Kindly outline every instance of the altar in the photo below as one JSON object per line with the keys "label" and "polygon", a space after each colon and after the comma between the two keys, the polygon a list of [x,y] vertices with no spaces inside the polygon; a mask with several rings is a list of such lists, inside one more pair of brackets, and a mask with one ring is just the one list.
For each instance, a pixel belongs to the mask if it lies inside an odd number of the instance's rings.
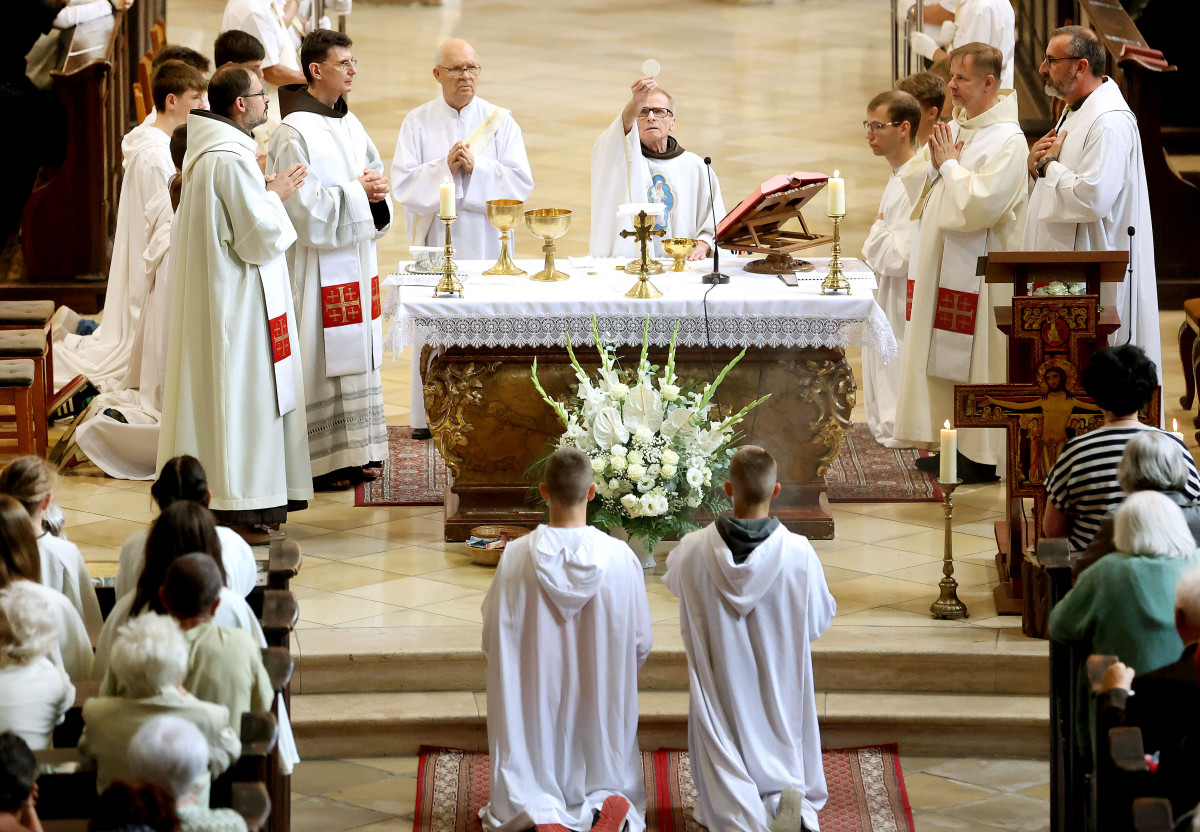
{"label": "altar", "polygon": [[[435,278],[411,274],[406,264],[386,279],[385,315],[391,318],[384,346],[396,355],[410,345],[421,364],[425,410],[433,440],[451,472],[444,539],[464,540],[472,527],[489,522],[533,526],[543,519],[543,507],[532,498],[533,466],[549,453],[561,432],[561,423],[533,387],[529,371],[536,356],[541,383],[556,400],[569,394],[576,380],[565,349],[568,337],[583,366],[591,372],[597,365],[592,333],[593,314],[603,339],[619,347],[623,367],[635,367],[648,316],[651,362],[661,363],[677,323],[677,371],[683,379],[708,380],[745,347],[746,355],[724,380],[717,395],[718,407],[726,416],[768,392],[773,395],[741,424],[742,443],[763,445],[777,458],[782,490],[772,509],[790,529],[817,539],[831,539],[835,528],[825,492],[824,471],[838,453],[855,403],[857,386],[844,352],[851,345],[895,358],[898,346],[885,315],[873,299],[874,275],[859,260],[842,260],[852,293],[821,296],[821,282],[828,273],[828,258],[805,258],[815,266],[789,287],[777,276],[746,273],[742,267],[750,258],[722,257],[722,270],[733,278],[727,285],[705,285],[699,280],[712,261],[693,262],[689,273],[666,272],[652,276],[663,297],[649,301],[624,297],[636,278],[617,269],[624,261],[583,258],[557,261],[572,279],[556,283],[534,283],[523,277],[481,275],[492,263],[458,262],[464,297],[432,297]],[[542,261],[517,261],[532,274]]]}

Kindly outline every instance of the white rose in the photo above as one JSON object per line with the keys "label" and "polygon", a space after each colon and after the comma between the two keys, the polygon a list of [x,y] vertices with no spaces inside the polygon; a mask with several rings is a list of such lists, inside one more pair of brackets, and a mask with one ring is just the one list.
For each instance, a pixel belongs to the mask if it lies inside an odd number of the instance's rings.
{"label": "white rose", "polygon": [[627,460],[630,465],[644,465],[645,460],[642,451],[636,449],[628,453]]}
{"label": "white rose", "polygon": [[673,478],[679,470],[675,464],[667,464],[662,466],[661,471],[662,476],[667,479]]}
{"label": "white rose", "polygon": [[608,482],[608,487],[611,492],[616,492],[620,487],[620,480],[617,478],[611,478]]}
{"label": "white rose", "polygon": [[646,475],[646,470],[643,465],[634,463],[631,462],[628,466],[627,473],[630,479],[635,480],[640,480]]}
{"label": "white rose", "polygon": [[592,467],[595,472],[602,472],[606,466],[607,460],[603,457],[597,457],[592,459]]}
{"label": "white rose", "polygon": [[629,434],[622,422],[620,415],[614,407],[605,407],[597,415],[592,427],[593,438],[600,448],[607,449],[617,444],[625,442],[629,439]]}
{"label": "white rose", "polygon": [[615,472],[619,472],[625,469],[626,465],[626,461],[625,457],[613,454],[608,461],[609,464]]}
{"label": "white rose", "polygon": [[618,382],[610,385],[609,392],[612,397],[619,400],[623,399],[628,395],[629,389],[628,385]]}
{"label": "white rose", "polygon": [[653,478],[646,477],[638,481],[637,486],[638,491],[644,494],[654,489],[656,482]]}
{"label": "white rose", "polygon": [[641,503],[638,497],[632,494],[625,494],[620,501],[622,508],[628,516],[633,517],[640,516]]}
{"label": "white rose", "polygon": [[661,456],[661,462],[665,465],[677,465],[680,459],[679,455],[669,448],[662,451]]}
{"label": "white rose", "polygon": [[669,402],[677,401],[680,397],[680,387],[676,385],[668,384],[661,385],[661,391],[663,399]]}
{"label": "white rose", "polygon": [[690,468],[687,472],[686,477],[688,484],[694,489],[700,488],[704,482],[704,472],[697,468]]}
{"label": "white rose", "polygon": [[635,438],[642,444],[648,444],[653,438],[654,432],[648,428],[644,427],[639,427],[634,434]]}
{"label": "white rose", "polygon": [[699,493],[693,492],[687,496],[685,501],[688,506],[693,508],[701,506],[701,497]]}
{"label": "white rose", "polygon": [[611,448],[611,452],[615,455],[621,456],[623,457],[627,455],[627,450],[624,445],[617,444],[619,445],[615,445]]}

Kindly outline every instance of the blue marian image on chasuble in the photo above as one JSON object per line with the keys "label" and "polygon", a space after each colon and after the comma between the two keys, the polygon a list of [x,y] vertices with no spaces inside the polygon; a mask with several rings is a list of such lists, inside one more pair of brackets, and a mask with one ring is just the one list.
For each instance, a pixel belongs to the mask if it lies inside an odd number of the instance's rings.
{"label": "blue marian image on chasuble", "polygon": [[664,204],[664,212],[660,221],[656,223],[655,228],[665,230],[670,227],[670,217],[675,201],[674,193],[670,184],[662,173],[654,173],[651,178],[651,183],[647,193],[647,202]]}

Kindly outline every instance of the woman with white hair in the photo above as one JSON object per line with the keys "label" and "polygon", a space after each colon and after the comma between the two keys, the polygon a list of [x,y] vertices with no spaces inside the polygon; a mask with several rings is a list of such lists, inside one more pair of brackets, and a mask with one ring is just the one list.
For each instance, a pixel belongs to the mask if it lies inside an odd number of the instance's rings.
{"label": "woman with white hair", "polygon": [[[1125,498],[1114,517],[1114,543],[1116,551],[1100,559],[1080,576],[1075,585],[1053,609],[1049,621],[1050,637],[1056,641],[1076,644],[1082,654],[1116,655],[1121,661],[1146,673],[1177,660],[1184,648],[1175,626],[1175,589],[1185,571],[1196,563],[1196,544],[1181,510],[1166,495],[1153,491],[1138,491]],[[1082,672],[1077,686],[1080,706],[1076,730],[1085,757],[1090,746],[1090,703],[1086,675]]]}
{"label": "woman with white hair", "polygon": [[[1117,481],[1123,493],[1127,495],[1140,491],[1156,491],[1162,493],[1181,509],[1193,537],[1200,547],[1200,505],[1187,496],[1189,470],[1179,449],[1179,440],[1163,431],[1146,430],[1139,432],[1127,441],[1117,469]],[[1100,525],[1087,549],[1071,562],[1075,578],[1087,568],[1114,550],[1113,535],[1115,510],[1101,520]]]}
{"label": "woman with white hair", "polygon": [[74,703],[75,689],[65,671],[48,658],[59,638],[59,626],[57,616],[28,581],[18,581],[0,593],[0,731],[14,731],[34,750],[50,748],[55,726],[61,724],[67,711]]}
{"label": "woman with white hair", "polygon": [[164,715],[150,719],[136,733],[130,743],[128,751],[130,770],[134,777],[147,780],[169,790],[177,800],[176,809],[180,822],[179,832],[246,832],[247,826],[241,815],[230,809],[212,809],[198,802],[198,796],[210,780],[208,743],[195,725],[177,716]]}
{"label": "woman with white hair", "polygon": [[[88,700],[83,707],[84,730],[79,743],[80,755],[96,761],[98,791],[103,791],[113,780],[130,780],[128,751],[131,738],[151,718],[165,714],[173,714],[191,722],[201,731],[209,747],[209,770],[213,777],[223,772],[240,756],[241,746],[237,734],[230,728],[229,713],[224,706],[203,702],[183,689],[181,684],[188,667],[188,648],[177,621],[167,616],[146,613],[125,624],[118,633],[113,645],[110,661],[113,670],[127,686],[125,696],[103,696]],[[200,805],[208,806],[208,782],[197,795]]]}

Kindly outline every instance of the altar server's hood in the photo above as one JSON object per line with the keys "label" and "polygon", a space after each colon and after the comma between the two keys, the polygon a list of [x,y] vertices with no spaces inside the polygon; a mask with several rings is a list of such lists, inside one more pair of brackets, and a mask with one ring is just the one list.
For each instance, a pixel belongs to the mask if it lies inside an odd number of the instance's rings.
{"label": "altar server's hood", "polygon": [[123,168],[128,169],[138,155],[148,149],[156,149],[169,146],[170,138],[164,131],[148,123],[137,126],[123,137],[121,145],[123,160]]}
{"label": "altar server's hood", "polygon": [[536,575],[547,598],[565,620],[570,621],[596,594],[608,567],[608,553],[605,548],[596,545],[595,535],[603,534],[593,529],[561,529],[540,525],[531,535],[531,549]]}
{"label": "altar server's hood", "polygon": [[706,529],[708,547],[705,552],[705,565],[718,590],[740,618],[750,613],[773,584],[783,568],[788,531],[781,523],[741,564],[735,564],[732,553],[713,524]]}
{"label": "altar server's hood", "polygon": [[219,145],[232,143],[248,149],[252,158],[256,149],[255,141],[252,136],[232,121],[222,116],[206,111],[193,110],[187,117],[187,148],[184,159],[183,170],[185,177],[198,158],[204,153]]}

